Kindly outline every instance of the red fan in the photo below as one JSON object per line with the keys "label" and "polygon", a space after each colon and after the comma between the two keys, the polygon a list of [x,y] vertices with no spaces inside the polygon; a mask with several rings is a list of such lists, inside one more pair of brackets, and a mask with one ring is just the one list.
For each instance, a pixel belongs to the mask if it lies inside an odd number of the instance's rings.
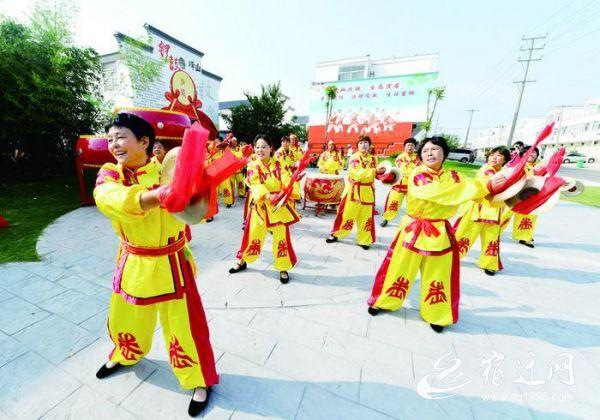
{"label": "red fan", "polygon": [[534,170],[534,175],[544,176],[545,175],[552,176],[556,174],[562,164],[566,150],[564,147],[554,153],[549,160],[547,164],[538,169]]}

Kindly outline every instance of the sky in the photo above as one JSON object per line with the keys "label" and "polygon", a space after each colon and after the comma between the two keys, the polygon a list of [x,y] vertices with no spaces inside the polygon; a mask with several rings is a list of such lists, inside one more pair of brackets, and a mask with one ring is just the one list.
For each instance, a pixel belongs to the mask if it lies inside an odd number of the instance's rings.
{"label": "sky", "polygon": [[[526,85],[520,116],[542,115],[555,105],[581,105],[586,100],[600,97],[598,70],[600,66],[600,0],[505,0],[499,1],[451,0],[361,0],[217,0],[179,0],[170,2],[151,0],[72,0],[79,8],[74,29],[77,43],[95,48],[100,54],[116,51],[117,45],[113,34],[117,31],[134,36],[143,35],[143,23],[148,23],[205,53],[202,67],[223,77],[219,95],[221,101],[243,98],[243,91],[259,92],[262,85],[279,81],[297,115],[307,115],[309,105],[309,87],[314,78],[316,61],[369,55],[374,59],[438,52],[441,84],[446,85],[446,98],[439,106],[433,121],[436,132],[448,132],[464,135],[468,122],[467,109],[478,109],[473,118],[472,130],[511,123],[518,94],[517,85],[512,82],[523,77],[523,64],[516,61],[523,53],[518,50],[525,45],[522,36],[549,36],[535,45],[546,46],[534,55],[543,59],[532,62],[528,79],[537,81]],[[35,0],[0,0],[0,13],[25,21]]]}

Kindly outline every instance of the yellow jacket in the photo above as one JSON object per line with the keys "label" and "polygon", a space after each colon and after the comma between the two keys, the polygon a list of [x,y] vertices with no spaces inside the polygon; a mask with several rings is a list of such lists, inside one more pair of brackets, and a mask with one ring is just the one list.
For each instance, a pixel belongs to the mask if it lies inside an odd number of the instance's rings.
{"label": "yellow jacket", "polygon": [[356,152],[349,158],[348,177],[348,182],[346,185],[344,195],[349,195],[349,200],[363,204],[367,204],[374,205],[375,200],[374,185],[373,186],[376,173],[377,163],[377,158],[370,154],[364,154],[360,152]]}
{"label": "yellow jacket", "polygon": [[407,184],[409,176],[416,166],[420,165],[421,161],[416,152],[409,154],[407,152],[403,152],[398,155],[395,162],[397,166],[402,172],[402,178],[400,183],[393,186],[394,189],[401,192],[407,192]]}
{"label": "yellow jacket", "polygon": [[320,156],[317,164],[320,173],[327,174],[334,174],[338,175],[342,169],[344,164],[342,156],[340,152],[336,151],[331,152],[329,151],[324,151]]}
{"label": "yellow jacket", "polygon": [[[470,220],[477,222],[493,224],[500,224],[505,210],[505,202],[493,202],[482,198],[481,200],[471,203],[467,209],[463,217],[469,217]],[[478,170],[476,177],[479,181],[487,185],[488,182],[493,175],[497,173],[496,169],[492,165],[485,164]]]}
{"label": "yellow jacket", "polygon": [[[109,219],[120,240],[117,258],[118,262],[113,281],[113,290],[121,295],[130,303],[144,305],[183,297],[183,289],[187,281],[193,281],[195,267],[191,253],[185,244],[184,225],[165,210],[158,207],[148,210],[142,210],[140,203],[141,194],[159,185],[161,166],[158,162],[150,162],[134,171],[112,163],[104,164],[98,173],[94,196],[99,211]],[[168,246],[175,243],[179,244],[176,251],[169,255],[155,256],[143,256],[127,250],[132,247],[150,250]]]}
{"label": "yellow jacket", "polygon": [[[262,220],[270,227],[283,224],[290,225],[299,221],[300,217],[290,200],[286,203],[276,210],[267,198],[267,194],[272,193],[278,193],[288,185],[291,179],[290,173],[282,169],[282,165],[279,160],[272,158],[265,164],[258,158],[248,163],[247,176],[247,183],[250,188],[250,198],[252,201],[252,205],[257,211]],[[299,200],[300,196],[299,188],[296,183],[290,198]]]}
{"label": "yellow jacket", "polygon": [[283,169],[291,175],[294,171],[292,167],[297,160],[295,154],[291,148],[286,151],[281,147],[274,153],[273,158],[281,163]]}
{"label": "yellow jacket", "polygon": [[479,179],[466,178],[455,171],[442,169],[437,172],[428,168],[424,164],[416,167],[409,176],[407,198],[407,213],[402,219],[399,227],[400,239],[405,247],[425,255],[436,255],[451,251],[451,228],[448,219],[455,215],[461,204],[473,200],[480,200],[488,194],[486,184]]}

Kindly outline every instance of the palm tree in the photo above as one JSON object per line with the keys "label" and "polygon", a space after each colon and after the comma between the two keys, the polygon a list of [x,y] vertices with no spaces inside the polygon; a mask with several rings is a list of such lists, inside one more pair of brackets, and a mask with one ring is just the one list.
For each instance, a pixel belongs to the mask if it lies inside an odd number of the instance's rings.
{"label": "palm tree", "polygon": [[[445,95],[445,91],[446,87],[442,86],[428,89],[427,113],[427,117],[426,122],[422,123],[422,127],[425,131],[426,138],[431,127],[432,121],[438,102],[444,99]],[[430,114],[430,107],[432,96],[433,98],[433,106]]]}
{"label": "palm tree", "polygon": [[327,134],[333,105],[333,101],[337,98],[338,88],[334,85],[330,85],[325,88],[326,104],[326,114],[325,135],[325,139],[327,142]]}

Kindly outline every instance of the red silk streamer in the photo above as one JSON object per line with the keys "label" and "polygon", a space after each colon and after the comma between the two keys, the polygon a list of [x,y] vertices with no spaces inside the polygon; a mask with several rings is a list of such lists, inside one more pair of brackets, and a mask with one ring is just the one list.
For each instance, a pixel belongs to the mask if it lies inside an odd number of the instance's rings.
{"label": "red silk streamer", "polygon": [[305,171],[305,170],[313,159],[310,155],[309,150],[307,150],[302,157],[298,164],[298,168],[294,172],[288,185],[279,193],[274,197],[270,200],[272,205],[279,207],[287,201],[293,190],[294,183],[300,178],[301,173]]}
{"label": "red silk streamer", "polygon": [[197,187],[197,182],[202,176],[204,169],[204,162],[206,158],[206,145],[209,135],[209,131],[196,122],[190,128],[186,129],[183,138],[182,147],[178,155],[173,177],[170,184],[161,195],[161,206],[165,208],[170,212],[180,212],[187,206]]}
{"label": "red silk streamer", "polygon": [[249,145],[246,145],[242,151],[244,157],[249,157],[252,155],[253,151],[253,150],[252,146],[248,144]]}
{"label": "red silk streamer", "polygon": [[388,173],[380,174],[376,175],[376,178],[382,182],[382,183],[387,184],[394,182],[396,179],[396,177],[394,173],[390,172]]}
{"label": "red silk streamer", "polygon": [[239,159],[234,156],[229,149],[225,149],[222,157],[214,161],[206,168],[195,192],[194,196],[204,197],[208,197],[208,209],[205,218],[209,218],[218,212],[217,197],[217,189],[220,184],[233,175],[241,170],[248,163],[248,158]]}
{"label": "red silk streamer", "polygon": [[524,173],[524,168],[528,159],[535,150],[536,147],[546,138],[551,134],[554,125],[554,121],[543,129],[536,141],[525,153],[522,157],[511,160],[506,166],[513,168],[513,172],[508,176],[503,184],[496,189],[492,189],[491,180],[488,183],[488,190],[495,195],[504,191],[521,179]]}
{"label": "red silk streamer", "polygon": [[566,150],[564,147],[554,153],[550,158],[547,164],[538,169],[534,169],[534,175],[542,176],[546,175],[550,176],[554,176],[558,171],[563,161]]}
{"label": "red silk streamer", "polygon": [[512,209],[512,211],[520,214],[529,214],[545,203],[551,197],[556,193],[558,189],[564,185],[565,181],[559,177],[553,176],[547,178],[541,190],[537,193],[515,205]]}

